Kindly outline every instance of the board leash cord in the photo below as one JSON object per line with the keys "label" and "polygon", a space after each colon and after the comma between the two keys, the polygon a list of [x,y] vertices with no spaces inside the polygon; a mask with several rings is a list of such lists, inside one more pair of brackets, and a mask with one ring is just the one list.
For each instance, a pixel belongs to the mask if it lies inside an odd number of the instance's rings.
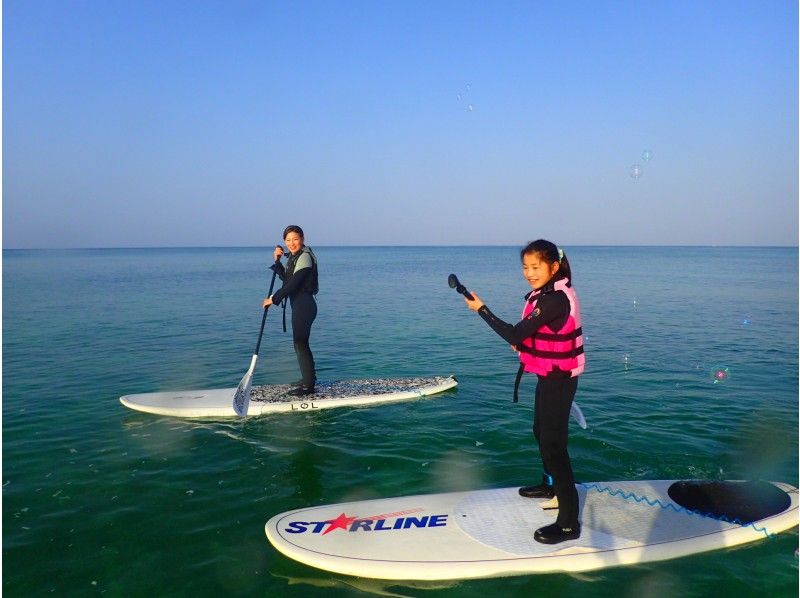
{"label": "board leash cord", "polygon": [[589,490],[595,490],[601,493],[606,493],[612,496],[619,496],[626,500],[632,500],[638,503],[645,503],[653,507],[659,507],[665,510],[672,510],[677,513],[683,513],[711,519],[745,527],[751,527],[757,532],[763,533],[768,538],[773,538],[776,534],[769,533],[765,527],[757,527],[754,522],[746,524],[736,518],[732,519],[722,516],[717,516],[699,511],[691,510],[681,506],[676,506],[671,503],[665,504],[659,499],[652,500],[645,496],[639,496],[633,492],[628,492],[618,489],[613,489],[607,486],[603,486],[593,483],[579,483],[579,485]]}

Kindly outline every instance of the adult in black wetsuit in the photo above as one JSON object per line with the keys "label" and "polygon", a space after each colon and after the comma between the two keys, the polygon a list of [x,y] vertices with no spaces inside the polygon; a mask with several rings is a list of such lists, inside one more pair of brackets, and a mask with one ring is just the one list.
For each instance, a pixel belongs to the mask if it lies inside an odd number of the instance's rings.
{"label": "adult in black wetsuit", "polygon": [[515,325],[505,322],[492,313],[473,290],[473,300],[466,299],[467,306],[478,313],[492,329],[520,353],[521,369],[538,375],[534,408],[533,433],[538,443],[544,468],[543,484],[520,488],[519,493],[527,498],[557,498],[559,512],[555,523],[536,530],[534,537],[539,542],[552,544],[580,537],[578,495],[567,449],[568,425],[571,407],[577,387],[578,377],[584,370],[583,342],[579,303],[570,281],[571,273],[567,258],[551,241],[539,240],[531,243],[520,252],[524,276],[533,290],[527,296],[522,320]]}
{"label": "adult in black wetsuit", "polygon": [[304,244],[304,232],[299,226],[291,225],[284,230],[283,237],[290,254],[285,267],[279,261],[284,252],[280,246],[276,247],[274,254],[275,263],[272,267],[283,282],[282,287],[270,297],[264,298],[263,307],[279,303],[288,297],[292,308],[292,327],[294,346],[302,377],[300,386],[288,393],[297,396],[307,395],[315,393],[315,362],[309,345],[310,331],[317,314],[317,306],[314,297],[318,290],[318,281],[317,260],[312,250]]}

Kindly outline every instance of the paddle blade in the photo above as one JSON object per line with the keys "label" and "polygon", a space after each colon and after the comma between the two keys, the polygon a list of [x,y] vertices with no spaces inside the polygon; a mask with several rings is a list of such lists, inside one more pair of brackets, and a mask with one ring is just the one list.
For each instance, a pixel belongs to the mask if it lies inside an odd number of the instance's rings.
{"label": "paddle blade", "polygon": [[587,429],[587,423],[583,414],[580,408],[577,403],[573,401],[570,411],[571,415],[582,429]]}
{"label": "paddle blade", "polygon": [[233,406],[235,413],[239,416],[243,417],[247,415],[250,400],[252,377],[258,355],[253,355],[250,367],[240,382],[233,399]]}
{"label": "paddle blade", "polygon": [[239,385],[234,396],[233,403],[233,408],[237,415],[243,417],[247,415],[249,405],[251,388],[251,377],[248,372],[242,380]]}

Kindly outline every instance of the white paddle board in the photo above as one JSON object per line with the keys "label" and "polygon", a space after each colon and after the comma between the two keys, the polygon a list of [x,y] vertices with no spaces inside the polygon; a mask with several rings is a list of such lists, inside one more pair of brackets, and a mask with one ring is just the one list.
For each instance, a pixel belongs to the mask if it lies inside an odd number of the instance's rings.
{"label": "white paddle board", "polygon": [[579,484],[581,534],[578,539],[552,545],[535,542],[534,530],[554,522],[557,512],[540,508],[545,500],[524,498],[513,488],[391,498],[303,508],[275,515],[265,525],[266,537],[278,551],[295,560],[327,571],[368,578],[403,580],[443,580],[505,576],[560,571],[584,571],[674,558],[761,540],[798,525],[798,490],[788,484],[759,482],[656,481],[623,481]]}
{"label": "white paddle board", "polygon": [[[291,396],[286,393],[295,387],[291,385],[276,385],[256,386],[252,388],[248,416],[273,413],[309,411],[335,407],[364,406],[409,400],[436,394],[458,386],[455,376],[444,377],[395,378],[317,382],[315,394],[302,397]],[[188,418],[203,417],[234,417],[233,398],[237,388],[133,394],[120,397],[120,402],[131,409],[156,414]]]}

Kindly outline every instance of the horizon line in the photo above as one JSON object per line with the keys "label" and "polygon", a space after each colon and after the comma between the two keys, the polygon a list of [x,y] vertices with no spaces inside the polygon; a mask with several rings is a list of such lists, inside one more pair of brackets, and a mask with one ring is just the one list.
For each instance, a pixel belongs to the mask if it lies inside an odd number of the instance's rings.
{"label": "horizon line", "polygon": [[[175,245],[171,246],[145,245],[139,246],[58,247],[3,247],[3,251],[91,251],[114,250],[149,250],[178,249],[271,249],[274,245],[211,245],[207,246],[195,245]],[[800,248],[799,244],[776,244],[772,245],[750,244],[688,244],[632,243],[630,244],[564,244],[565,247],[627,248],[639,248],[644,247],[657,248]],[[337,248],[455,248],[490,247],[517,247],[519,244],[308,244],[312,247]]]}

